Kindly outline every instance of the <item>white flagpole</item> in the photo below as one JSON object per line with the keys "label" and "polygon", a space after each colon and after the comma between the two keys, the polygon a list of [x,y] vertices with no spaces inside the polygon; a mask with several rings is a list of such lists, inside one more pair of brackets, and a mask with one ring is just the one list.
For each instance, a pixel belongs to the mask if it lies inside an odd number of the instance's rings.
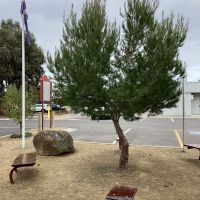
{"label": "white flagpole", "polygon": [[21,15],[22,21],[22,148],[25,148],[25,49],[24,32],[24,16],[23,14]]}
{"label": "white flagpole", "polygon": [[185,77],[184,76],[182,80],[183,86],[182,90],[183,94],[182,93],[183,97],[183,136],[182,134],[183,138],[183,147],[182,152],[185,152],[184,146],[185,142],[185,80],[184,82]]}

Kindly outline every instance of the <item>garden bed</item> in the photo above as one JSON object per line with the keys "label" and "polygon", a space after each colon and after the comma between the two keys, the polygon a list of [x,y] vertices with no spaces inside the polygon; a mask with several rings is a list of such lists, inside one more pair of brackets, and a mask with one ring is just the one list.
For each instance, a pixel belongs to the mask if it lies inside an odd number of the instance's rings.
{"label": "garden bed", "polygon": [[46,200],[58,200],[62,199],[71,200],[104,200],[107,193],[113,185],[120,185],[137,187],[138,191],[135,200],[162,200],[166,199],[175,200],[187,200],[200,199],[200,162],[198,159],[198,151],[192,150],[186,150],[186,153],[182,153],[180,149],[159,148],[149,147],[138,147],[130,146],[130,153],[129,166],[127,170],[120,172],[117,167],[118,163],[119,155],[118,145],[103,144],[75,143],[76,152],[68,155],[47,157],[37,156],[37,161],[34,167],[19,169],[18,175],[14,178],[15,184],[11,185],[8,177],[12,162],[19,153],[26,152],[33,152],[34,150],[32,143],[32,139],[27,139],[25,151],[21,149],[21,141],[17,139],[0,138],[1,175],[0,184],[0,199],[7,200],[13,199],[22,200]]}

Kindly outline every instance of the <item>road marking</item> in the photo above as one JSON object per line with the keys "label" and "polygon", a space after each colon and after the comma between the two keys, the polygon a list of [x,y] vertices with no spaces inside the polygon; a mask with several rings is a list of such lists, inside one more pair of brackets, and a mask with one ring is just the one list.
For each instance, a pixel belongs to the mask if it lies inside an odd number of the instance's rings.
{"label": "road marking", "polygon": [[79,120],[81,119],[73,118],[69,118],[65,120],[69,120],[74,121],[72,120],[76,121],[74,120]]}
{"label": "road marking", "polygon": [[194,135],[200,135],[200,131],[189,131],[189,134]]}
{"label": "road marking", "polygon": [[183,148],[183,143],[179,134],[177,130],[174,130],[176,134],[178,142],[179,142],[181,148],[182,146]]}
{"label": "road marking", "polygon": [[19,127],[0,127],[0,128],[4,128],[2,129],[6,128],[15,129],[19,129]]}
{"label": "road marking", "polygon": [[124,132],[124,135],[132,129],[133,128],[130,128]]}
{"label": "road marking", "polygon": [[173,118],[171,117],[172,124],[174,122]]}
{"label": "road marking", "polygon": [[[130,128],[128,129],[124,132],[124,135],[132,129],[133,128]],[[115,144],[117,142],[116,138],[112,143],[113,144]]]}
{"label": "road marking", "polygon": [[66,128],[68,129],[63,129],[66,131],[70,133],[78,130],[74,128]]}

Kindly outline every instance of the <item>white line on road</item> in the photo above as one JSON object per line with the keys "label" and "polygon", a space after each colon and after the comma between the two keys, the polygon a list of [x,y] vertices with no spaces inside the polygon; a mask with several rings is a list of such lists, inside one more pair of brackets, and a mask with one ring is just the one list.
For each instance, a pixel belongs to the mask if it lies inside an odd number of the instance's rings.
{"label": "white line on road", "polygon": [[[130,128],[128,129],[124,132],[124,135],[132,129],[133,128]],[[117,142],[116,138],[112,143],[113,144],[115,144]]]}
{"label": "white line on road", "polygon": [[195,131],[189,130],[189,134],[194,135],[200,135],[200,131]]}
{"label": "white line on road", "polygon": [[81,119],[73,118],[69,118],[65,120],[77,121],[75,120],[79,120]]}
{"label": "white line on road", "polygon": [[14,129],[18,129],[20,127],[0,127],[0,128],[4,128],[2,129],[7,128],[12,129],[13,128]]}
{"label": "white line on road", "polygon": [[111,143],[114,144],[116,143],[116,139]]}
{"label": "white line on road", "polygon": [[171,117],[172,124],[174,122],[173,118]]}
{"label": "white line on road", "polygon": [[[15,127],[3,126],[4,127],[0,127],[1,128],[12,128],[19,129],[19,127]],[[26,129],[29,128],[35,128],[33,127],[26,127]]]}
{"label": "white line on road", "polygon": [[74,128],[68,128],[64,129],[64,130],[70,133],[78,130]]}
{"label": "white line on road", "polygon": [[130,128],[124,132],[124,135],[132,129],[133,128]]}

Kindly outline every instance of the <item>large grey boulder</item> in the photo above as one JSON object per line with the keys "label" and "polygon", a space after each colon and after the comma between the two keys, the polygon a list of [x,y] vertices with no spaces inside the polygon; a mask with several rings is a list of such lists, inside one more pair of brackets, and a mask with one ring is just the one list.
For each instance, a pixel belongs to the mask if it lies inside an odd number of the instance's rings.
{"label": "large grey boulder", "polygon": [[34,136],[33,141],[34,146],[36,150],[36,153],[40,155],[51,156],[59,155],[65,153],[72,153],[76,150],[75,149],[73,145],[73,139],[71,135],[66,131],[52,130],[43,130],[38,132],[38,134]]}

